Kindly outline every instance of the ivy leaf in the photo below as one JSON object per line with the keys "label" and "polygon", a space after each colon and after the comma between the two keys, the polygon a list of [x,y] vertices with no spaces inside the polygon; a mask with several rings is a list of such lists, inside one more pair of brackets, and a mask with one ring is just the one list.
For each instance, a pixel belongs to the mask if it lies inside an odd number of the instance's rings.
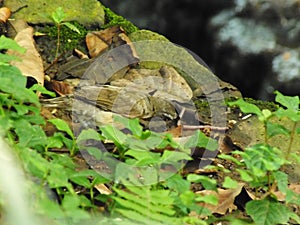
{"label": "ivy leaf", "polygon": [[251,216],[251,217],[257,225],[268,225],[285,224],[288,222],[289,218],[289,211],[286,206],[283,205],[270,199],[264,199],[262,200],[253,200],[249,202],[246,204],[246,208],[247,214]]}
{"label": "ivy leaf", "polygon": [[290,109],[286,109],[286,110],[282,108],[279,108],[274,114],[280,118],[285,117],[286,117],[295,122],[296,122],[300,121],[300,116],[299,111],[292,110]]}
{"label": "ivy leaf", "polygon": [[236,101],[232,102],[230,102],[226,103],[230,106],[234,106],[235,105],[239,107],[243,113],[249,113],[257,115],[259,117],[263,117],[263,113],[262,112],[256,105],[249,103],[246,102],[241,98]]}
{"label": "ivy leaf", "polygon": [[292,97],[290,96],[285,96],[278,91],[275,91],[276,96],[275,101],[286,107],[286,108],[294,111],[298,111],[299,107],[299,97],[297,96]]}

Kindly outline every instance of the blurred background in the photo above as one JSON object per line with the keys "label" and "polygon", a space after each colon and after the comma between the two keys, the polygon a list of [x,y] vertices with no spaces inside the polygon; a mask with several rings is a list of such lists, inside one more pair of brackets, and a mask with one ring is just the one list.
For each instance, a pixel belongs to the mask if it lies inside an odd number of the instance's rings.
{"label": "blurred background", "polygon": [[140,28],[153,30],[164,35],[171,41],[189,49],[202,58],[215,74],[223,80],[235,85],[241,91],[244,96],[266,100],[273,100],[273,91],[277,90],[290,95],[300,95],[300,0],[156,0],[100,0],[103,4],[132,22]]}

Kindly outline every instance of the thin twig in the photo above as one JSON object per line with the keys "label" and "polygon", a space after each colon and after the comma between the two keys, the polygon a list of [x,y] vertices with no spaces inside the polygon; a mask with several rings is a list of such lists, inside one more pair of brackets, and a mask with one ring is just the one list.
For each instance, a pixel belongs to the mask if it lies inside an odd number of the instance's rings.
{"label": "thin twig", "polygon": [[188,130],[193,130],[204,129],[208,129],[218,131],[224,131],[228,130],[228,127],[220,127],[208,125],[182,125],[182,128]]}

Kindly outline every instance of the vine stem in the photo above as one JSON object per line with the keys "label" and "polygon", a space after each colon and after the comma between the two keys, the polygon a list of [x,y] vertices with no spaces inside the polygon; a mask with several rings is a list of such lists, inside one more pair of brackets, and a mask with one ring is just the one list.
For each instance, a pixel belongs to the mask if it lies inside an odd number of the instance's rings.
{"label": "vine stem", "polygon": [[58,22],[57,27],[57,43],[55,57],[56,59],[58,56],[60,45],[60,25]]}
{"label": "vine stem", "polygon": [[290,139],[288,147],[286,156],[285,157],[287,160],[291,152],[292,144],[294,139],[296,128],[297,122],[294,122],[293,125],[291,132]]}

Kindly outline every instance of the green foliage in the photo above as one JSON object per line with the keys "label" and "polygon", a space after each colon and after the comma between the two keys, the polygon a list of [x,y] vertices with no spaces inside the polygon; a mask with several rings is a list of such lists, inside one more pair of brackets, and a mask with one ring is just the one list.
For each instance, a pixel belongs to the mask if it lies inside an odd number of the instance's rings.
{"label": "green foliage", "polygon": [[[67,141],[64,133],[57,132],[52,136],[47,136],[42,128],[46,121],[40,114],[40,105],[38,96],[34,91],[50,94],[42,87],[36,85],[29,89],[26,88],[26,79],[16,67],[7,64],[10,60],[2,56],[3,61],[0,62],[0,134],[9,144],[17,154],[28,177],[32,177],[37,183],[28,181],[31,193],[34,197],[31,206],[33,211],[41,215],[54,219],[60,219],[56,224],[75,224],[75,222],[83,221],[92,216],[85,209],[93,209],[93,191],[89,192],[92,197],[88,198],[83,195],[76,194],[73,183],[80,184],[87,188],[91,189],[97,184],[106,182],[108,181],[92,170],[78,172],[74,162],[70,156],[66,154],[58,154],[48,151],[52,148],[61,148],[64,144],[72,151],[74,144],[74,135],[68,126],[62,120],[52,120],[51,122],[61,131],[65,132],[72,140]],[[10,49],[25,51],[15,43],[15,42],[2,36],[0,39],[0,49]],[[54,193],[58,196],[58,200],[61,204],[51,199]],[[1,215],[4,208],[5,210],[5,204],[1,202]],[[88,180],[84,183],[83,175]],[[46,193],[47,188],[51,194]],[[66,145],[71,141],[71,145]],[[88,181],[91,182],[87,185]]]}
{"label": "green foliage", "polygon": [[289,215],[290,213],[288,208],[278,202],[271,199],[264,199],[260,200],[254,200],[247,203],[246,208],[248,214],[253,218],[254,222],[258,225],[279,224],[286,224],[289,220]]}
{"label": "green foliage", "polygon": [[[299,101],[299,96],[292,97],[282,95],[279,91],[275,91],[276,96],[275,100],[280,106],[277,110],[272,112],[267,109],[259,109],[256,105],[246,102],[242,99],[232,102],[228,102],[229,106],[238,106],[243,113],[250,113],[255,115],[263,123],[265,130],[265,142],[248,147],[243,151],[232,151],[233,156],[223,154],[218,157],[231,161],[236,164],[236,171],[240,174],[241,180],[247,182],[250,186],[256,190],[256,194],[260,191],[266,193],[261,196],[257,195],[257,200],[249,201],[246,205],[246,211],[256,224],[266,225],[287,223],[291,219],[298,221],[300,220],[297,214],[290,210],[289,206],[291,199],[299,199],[292,203],[300,205],[299,195],[288,188],[288,175],[280,170],[285,166],[291,163],[291,156],[299,158],[297,155],[292,153],[292,144],[296,134],[298,133],[297,124],[300,120]],[[289,137],[288,147],[287,151],[271,146],[268,141],[273,136],[284,135]],[[273,118],[281,119],[285,118],[291,121],[293,125],[291,129],[274,122]],[[285,195],[285,200],[286,206],[278,201],[274,194],[277,189]],[[242,161],[237,160],[235,156],[241,157]],[[227,183],[227,187],[231,186]]]}
{"label": "green foliage", "polygon": [[122,27],[128,35],[129,34],[139,30],[136,26],[129,21],[124,18],[123,17],[116,14],[108,8],[106,7],[104,7],[105,17],[105,24],[101,27],[104,29],[113,26],[118,25]]}
{"label": "green foliage", "polygon": [[[217,191],[218,183],[206,175],[188,174],[185,179],[181,173],[183,167],[187,160],[191,160],[191,149],[197,147],[213,151],[218,148],[218,142],[207,137],[200,131],[195,132],[185,143],[178,143],[169,133],[162,134],[143,129],[138,119],[129,119],[116,116],[115,121],[124,125],[126,132],[111,125],[101,127],[99,131],[91,129],[83,130],[77,138],[65,121],[58,119],[52,119],[48,121],[54,125],[58,131],[48,137],[42,127],[47,123],[40,113],[40,104],[36,91],[52,95],[42,87],[35,85],[31,89],[26,88],[26,79],[17,68],[8,64],[13,58],[0,57],[0,133],[16,153],[21,162],[26,175],[35,181],[27,182],[34,197],[31,207],[37,214],[47,218],[54,224],[83,224],[92,220],[96,216],[96,224],[193,224],[204,225],[210,222],[198,218],[213,218],[212,213],[201,205],[206,204],[218,205],[218,199],[213,195],[199,195],[190,190],[193,184],[200,184],[204,189]],[[288,175],[282,171],[283,167],[291,162],[290,157],[300,162],[299,156],[292,152],[292,144],[295,137],[300,131],[296,124],[300,121],[299,104],[299,97],[284,96],[280,92],[276,92],[276,101],[280,106],[275,110],[263,109],[241,99],[227,104],[231,106],[238,106],[243,113],[255,114],[264,125],[265,131],[265,142],[248,147],[243,151],[233,151],[231,155],[220,155],[219,157],[234,163],[241,180],[248,183],[250,187],[256,189],[256,200],[249,201],[246,205],[246,212],[256,224],[270,225],[280,223],[286,223],[293,220],[299,223],[300,219],[295,213],[290,210],[292,204],[300,205],[300,196],[288,188]],[[90,169],[79,170],[74,161],[79,149],[84,150],[98,161],[105,161],[110,154],[117,162],[112,169],[111,180]],[[289,137],[288,150],[284,151],[271,145],[269,139],[278,135],[284,135]],[[25,51],[14,42],[2,36],[0,40],[0,49],[11,49]],[[114,152],[101,152],[97,144],[110,141],[115,147]],[[109,195],[100,194],[95,191],[99,184],[105,184],[112,189],[113,193]],[[227,176],[222,184],[223,188],[234,188],[238,185],[237,181]],[[280,119],[285,118],[292,121],[293,126],[289,128],[275,122],[274,118]],[[98,210],[98,202],[104,205],[110,218],[99,219],[102,215]],[[60,10],[53,14],[57,22],[62,22],[64,17]],[[278,189],[285,197],[284,204],[277,199],[275,193]],[[69,149],[67,154],[52,152],[53,148],[64,148]],[[229,220],[234,224],[250,224],[245,220]],[[5,203],[0,197],[0,206],[1,214],[5,207]],[[196,213],[199,217],[190,217],[191,212]]]}
{"label": "green foliage", "polygon": [[140,224],[180,224],[178,218],[174,217],[175,211],[173,208],[173,204],[174,200],[171,196],[170,190],[159,189],[155,190],[150,186],[146,186],[140,183],[137,179],[133,178],[129,181],[123,180],[123,183],[126,187],[127,191],[117,188],[112,189],[118,194],[112,198],[119,204],[115,206],[114,211],[119,213],[131,220],[137,222]]}

